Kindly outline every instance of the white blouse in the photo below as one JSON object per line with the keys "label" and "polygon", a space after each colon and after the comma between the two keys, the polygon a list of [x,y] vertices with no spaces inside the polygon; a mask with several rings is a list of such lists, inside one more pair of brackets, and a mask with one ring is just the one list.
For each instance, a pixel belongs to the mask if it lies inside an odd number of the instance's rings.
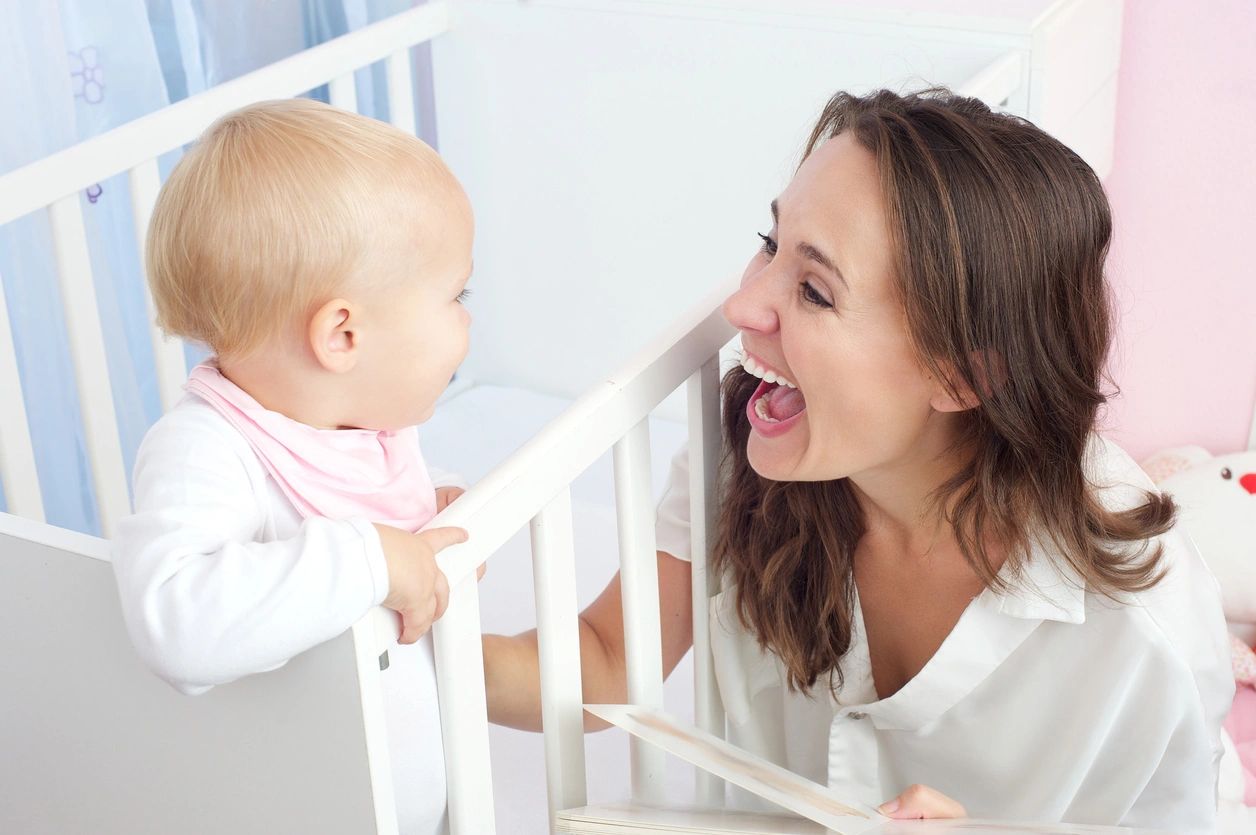
{"label": "white blouse", "polygon": [[[137,454],[134,477],[134,513],[122,520],[112,543],[113,561],[125,622],[139,655],[156,674],[185,694],[198,694],[241,677],[276,669],[300,653],[341,634],[388,595],[387,568],[377,532],[367,519],[302,518],[237,430],[200,398],[188,395],[150,429]],[[424,786],[426,791],[397,791],[400,832],[427,835],[445,832],[446,781],[430,632],[414,645],[393,645],[383,684],[394,783],[399,787]],[[434,485],[456,484],[458,478],[431,470]]]}
{"label": "white blouse", "polygon": [[[857,594],[851,647],[840,663],[844,681],[834,700],[823,676],[810,696],[788,690],[780,657],[760,650],[755,636],[739,626],[733,589],[725,587],[712,601],[711,638],[716,680],[728,716],[728,741],[834,789],[839,796],[875,806],[919,782],[962,802],[972,817],[1212,831],[1215,822],[1221,724],[1235,692],[1218,585],[1186,535],[1176,528],[1160,538],[1168,575],[1156,587],[1117,604],[1084,588],[1080,577],[1044,543],[1034,548],[1015,593],[1000,594],[988,589],[974,598],[934,656],[917,675],[890,698],[877,699]],[[1109,508],[1135,506],[1154,485],[1122,449],[1095,435],[1087,453],[1087,472]],[[690,559],[687,453],[681,449],[657,513],[657,548],[682,559]],[[771,808],[740,790],[732,789],[735,805],[756,809]]]}

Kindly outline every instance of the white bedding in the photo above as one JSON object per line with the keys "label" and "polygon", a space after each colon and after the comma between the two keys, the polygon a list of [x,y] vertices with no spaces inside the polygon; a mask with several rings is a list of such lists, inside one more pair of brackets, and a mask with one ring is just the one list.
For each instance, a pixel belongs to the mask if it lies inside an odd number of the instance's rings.
{"label": "white bedding", "polygon": [[[460,473],[471,483],[477,481],[570,405],[571,401],[522,389],[494,386],[473,386],[444,400],[420,431],[425,459],[434,466]],[[542,736],[494,726],[491,733],[497,829],[504,835],[528,835],[548,831]],[[579,603],[582,608],[592,602],[618,568],[612,461],[608,452],[572,484],[573,524],[577,566]],[[487,633],[512,634],[532,628],[536,623],[528,533],[525,527],[491,558],[480,591],[482,626]],[[608,730],[585,737],[590,802],[609,802],[629,796],[628,746],[622,730]],[[661,495],[671,457],[688,436],[684,423],[651,417],[651,475],[656,499]],[[668,680],[665,692],[667,710],[681,718],[692,719],[692,666],[688,656]],[[692,798],[692,770],[676,761],[668,761],[668,794],[682,800]]]}

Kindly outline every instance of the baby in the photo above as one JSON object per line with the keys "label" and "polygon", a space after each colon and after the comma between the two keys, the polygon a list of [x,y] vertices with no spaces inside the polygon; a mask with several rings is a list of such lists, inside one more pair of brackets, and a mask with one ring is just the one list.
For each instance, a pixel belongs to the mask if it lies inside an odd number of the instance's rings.
{"label": "baby", "polygon": [[446,789],[430,638],[418,641],[447,605],[448,589],[434,556],[467,535],[454,527],[414,533],[462,491],[425,467],[415,427],[432,416],[434,404],[467,352],[470,316],[462,304],[471,268],[472,212],[462,188],[435,152],[421,141],[383,123],[297,98],[249,106],[221,118],[180,161],[158,197],[147,239],[147,270],[160,324],[168,332],[212,347],[213,357],[190,372],[186,396],[151,428],[139,451],[134,472],[134,514],[121,523],[114,544],[114,565],[128,631],[145,663],[183,693],[195,694],[246,675],[276,669],[296,655],[342,633],[377,604],[399,612],[405,663],[392,663],[384,678],[393,770],[398,786],[428,786],[429,792],[398,792],[402,832],[442,832]]}

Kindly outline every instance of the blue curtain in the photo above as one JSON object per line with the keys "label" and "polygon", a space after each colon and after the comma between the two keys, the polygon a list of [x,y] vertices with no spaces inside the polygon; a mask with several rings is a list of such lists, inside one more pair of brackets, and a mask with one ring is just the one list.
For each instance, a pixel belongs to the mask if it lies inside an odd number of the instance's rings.
{"label": "blue curtain", "polygon": [[[408,0],[158,0],[35,0],[0,4],[0,49],[12,71],[0,90],[0,173],[7,172],[212,86],[412,6]],[[77,395],[67,344],[46,213],[38,212],[0,228],[0,283],[10,314],[16,356],[48,522],[88,533],[100,532]],[[88,237],[111,384],[127,472],[144,433],[160,414],[143,288],[125,174],[89,186],[80,196]],[[359,109],[370,116],[388,118],[381,69],[357,73]],[[160,161],[164,174],[178,157],[175,152]],[[0,493],[0,511],[8,507]]]}

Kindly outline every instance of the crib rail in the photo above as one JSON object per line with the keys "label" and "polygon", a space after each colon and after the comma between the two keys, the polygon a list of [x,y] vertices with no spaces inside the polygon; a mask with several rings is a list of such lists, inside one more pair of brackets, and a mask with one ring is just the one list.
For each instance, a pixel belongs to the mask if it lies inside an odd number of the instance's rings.
{"label": "crib rail", "polygon": [[[56,254],[56,267],[83,418],[87,449],[103,534],[109,537],[117,520],[128,511],[129,498],[82,213],[81,194],[88,186],[127,171],[139,252],[160,185],[157,158],[192,141],[219,116],[255,101],[294,96],[328,83],[333,105],[355,110],[354,71],[385,60],[391,122],[413,134],[415,127],[410,49],[450,29],[448,5],[436,1],[389,18],[213,88],[0,177],[0,225],[43,209],[48,213]],[[22,517],[43,521],[44,512],[20,382],[10,348],[12,341],[9,313],[0,293],[0,389],[6,393],[0,408],[0,481],[11,510]],[[166,338],[154,324],[150,328],[162,406],[167,409],[178,399],[187,371],[181,342]]]}
{"label": "crib rail", "polygon": [[[493,832],[490,771],[478,603],[473,575],[476,567],[525,525],[531,525],[541,661],[543,713],[551,821],[554,811],[584,804],[583,722],[569,484],[607,450],[614,450],[629,697],[635,703],[662,707],[662,669],[647,417],[653,408],[682,384],[688,384],[693,541],[695,666],[698,719],[705,729],[723,736],[723,721],[710,663],[706,624],[711,579],[706,570],[707,536],[714,507],[715,467],[719,448],[718,353],[734,334],[718,307],[730,288],[722,288],[680,319],[622,369],[579,400],[434,520],[432,526],[457,525],[470,531],[469,542],[445,550],[438,559],[452,589],[448,611],[434,626],[443,726],[447,739],[458,739],[456,757],[447,752],[450,821],[454,832]],[[632,754],[633,795],[646,800],[660,791],[662,754],[633,743]],[[708,798],[722,791],[720,784],[703,778],[698,788]]]}

